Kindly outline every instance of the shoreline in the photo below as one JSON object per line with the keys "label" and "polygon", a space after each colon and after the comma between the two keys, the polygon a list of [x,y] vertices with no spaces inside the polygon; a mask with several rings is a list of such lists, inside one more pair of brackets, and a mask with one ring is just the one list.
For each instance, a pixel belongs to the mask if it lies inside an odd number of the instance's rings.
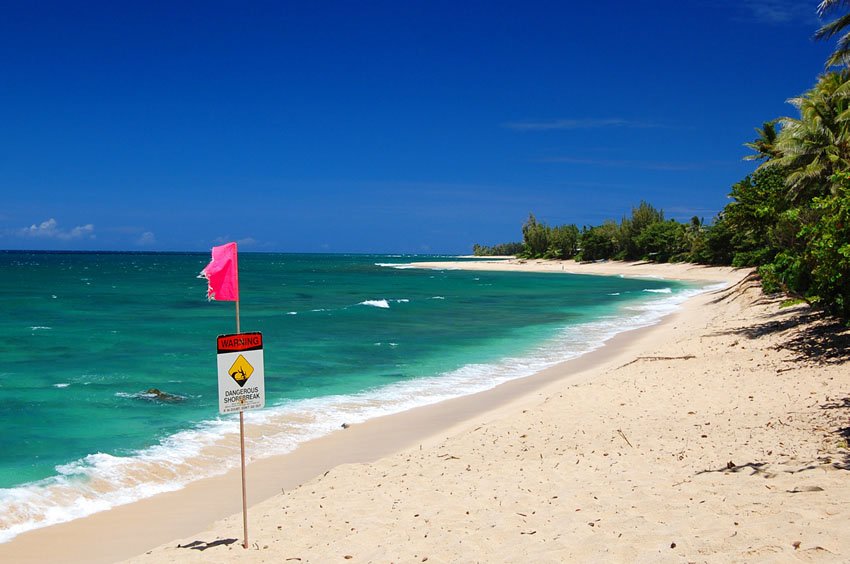
{"label": "shoreline", "polygon": [[406,263],[400,266],[413,266],[430,269],[518,272],[560,273],[601,276],[622,276],[632,278],[640,278],[665,279],[696,282],[725,282],[738,279],[741,272],[749,269],[740,269],[731,267],[709,266],[687,263],[665,263],[661,264],[638,261],[605,261],[586,263],[579,263],[573,260],[521,259],[514,257],[478,257],[477,260],[460,262],[438,261],[427,261]]}
{"label": "shoreline", "polygon": [[[252,463],[249,467],[249,517],[257,550],[242,551],[238,544],[216,546],[214,551],[179,550],[171,539],[183,538],[182,544],[198,540],[208,543],[225,538],[241,538],[241,519],[238,495],[238,470],[221,477],[202,480],[174,493],[161,495],[75,521],[26,533],[0,547],[0,559],[23,562],[49,560],[105,562],[134,556],[166,542],[144,561],[181,561],[190,558],[219,560],[234,557],[257,560],[268,556],[260,544],[278,543],[280,535],[263,520],[270,518],[283,522],[290,518],[280,513],[281,497],[291,504],[293,496],[307,513],[316,513],[311,492],[322,485],[323,478],[343,479],[350,473],[360,477],[347,485],[346,492],[370,480],[362,475],[395,460],[418,449],[431,457],[448,442],[467,436],[472,425],[497,426],[539,408],[554,396],[585,386],[599,386],[598,381],[622,364],[629,364],[660,342],[670,341],[678,333],[676,325],[684,319],[708,315],[717,296],[701,294],[656,325],[616,335],[602,348],[532,376],[503,384],[492,390],[372,420],[302,445],[292,453]],[[742,279],[747,272],[730,270],[714,275]],[[338,530],[338,541],[351,540],[348,532]],[[310,561],[324,561],[322,557],[308,551]],[[707,281],[706,270],[698,268],[699,280]],[[205,532],[211,522],[227,517]],[[383,487],[400,485],[395,478]],[[314,545],[327,540],[320,534]],[[458,458],[468,458],[461,447]],[[380,542],[382,534],[368,542]],[[333,551],[321,553],[328,558]],[[458,263],[446,263],[457,269]],[[309,488],[296,486],[309,483]]]}
{"label": "shoreline", "polygon": [[[390,392],[355,394],[341,404],[335,401],[324,407],[313,405],[311,410],[303,408],[263,411],[247,414],[246,441],[249,464],[259,459],[287,454],[298,444],[335,431],[343,424],[358,424],[369,418],[436,403],[445,399],[477,393],[509,380],[528,377],[552,365],[593,350],[618,333],[656,323],[696,290],[689,289],[677,296],[658,296],[659,306],[638,307],[639,313],[628,312],[631,306],[610,317],[611,323],[603,318],[583,321],[561,336],[564,344],[554,337],[539,340],[514,358],[502,348],[500,360],[489,360],[483,364],[467,364],[457,369],[442,372],[442,377],[423,378],[418,388],[415,383],[393,392],[393,386],[384,388]],[[78,494],[71,486],[33,492],[33,504],[45,500],[49,508],[51,499],[69,499],[69,505],[49,509],[40,513],[55,522],[38,524],[34,520],[9,529],[0,546],[27,532],[88,518],[97,513],[125,505],[137,503],[153,496],[183,490],[194,481],[216,477],[231,471],[239,458],[238,431],[234,432],[234,425],[215,425],[215,432],[190,432],[178,441],[169,439],[165,454],[155,453],[156,461],[167,461],[156,466],[152,463],[147,465],[148,480],[138,471],[139,482],[127,481],[132,491],[128,494],[117,488],[109,489],[112,483],[98,474],[91,481],[80,484],[84,494]],[[16,492],[12,490],[6,518],[13,524],[19,508],[22,516],[28,508],[22,503],[15,503]],[[180,458],[180,452],[194,444],[208,445],[192,456]],[[142,452],[137,458],[143,467],[146,456]],[[671,294],[668,288],[647,291]],[[19,498],[28,500],[29,491],[22,491]],[[655,279],[651,287],[668,285]],[[163,488],[158,478],[164,475],[167,479]],[[173,449],[178,456],[173,458],[166,453]],[[428,270],[416,267],[422,277]],[[595,282],[585,280],[584,285],[594,286]],[[282,444],[283,451],[273,448]]]}
{"label": "shoreline", "polygon": [[[538,389],[564,379],[566,371],[579,375],[593,368],[614,350],[617,356],[660,323],[624,331],[608,339],[598,348],[528,376],[513,379],[486,390],[372,419],[301,444],[294,451],[253,461],[248,466],[248,505],[258,504],[283,490],[291,489],[339,465],[373,462],[419,443],[426,444],[459,430],[473,418],[499,412],[507,406],[528,400]],[[68,562],[109,562],[133,556],[172,539],[188,535],[241,510],[239,468],[234,468],[221,475],[203,478],[190,482],[179,490],[162,493],[73,520],[27,531],[0,545],[0,561],[9,558],[23,563],[59,559]],[[139,520],[146,522],[146,533],[141,540],[137,535]],[[716,282],[719,278],[688,278],[693,281]],[[428,263],[423,268],[442,268],[443,263]],[[103,539],[102,530],[111,530],[112,537]],[[159,520],[156,515],[168,515],[169,519]],[[447,262],[448,267],[456,267],[457,263]],[[250,435],[253,430],[248,425],[245,430]],[[661,318],[660,324],[668,318],[669,314]]]}

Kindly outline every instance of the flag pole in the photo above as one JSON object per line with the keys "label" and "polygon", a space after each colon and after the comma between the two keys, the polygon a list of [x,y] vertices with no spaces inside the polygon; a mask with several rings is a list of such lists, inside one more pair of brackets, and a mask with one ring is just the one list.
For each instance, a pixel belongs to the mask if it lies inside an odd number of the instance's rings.
{"label": "flag pole", "polygon": [[[244,418],[244,410],[240,410],[239,414],[240,432],[240,448],[241,470],[242,502],[243,526],[243,548],[247,550],[249,546],[248,533],[247,508],[246,462],[245,441]],[[240,302],[238,292],[235,302],[236,328],[236,334],[241,333],[240,318]],[[238,254],[234,253],[235,270],[236,282],[238,288]]]}
{"label": "flag pole", "polygon": [[[245,550],[249,547],[248,534],[247,507],[246,465],[245,441],[244,420],[244,411],[240,410],[239,414],[240,434],[241,481],[242,491],[243,536],[244,540],[242,545]],[[239,298],[235,301],[236,323],[236,330],[237,334],[241,333],[240,322]]]}
{"label": "flag pole", "polygon": [[[214,246],[212,250],[212,260],[201,272],[200,277],[206,278],[208,282],[207,298],[235,301],[236,334],[241,334],[240,317],[240,309],[238,275],[238,258],[237,245],[234,241],[220,246]],[[242,396],[239,413],[240,431],[240,447],[241,469],[243,523],[244,537],[243,548],[249,548],[247,518],[247,496],[244,418],[245,398]],[[233,413],[229,410],[222,413]],[[221,392],[221,380],[219,386]]]}
{"label": "flag pole", "polygon": [[249,547],[248,540],[247,504],[247,498],[245,464],[244,422],[244,412],[240,410],[240,437],[242,480],[242,500],[243,522],[244,539],[243,548],[247,549]]}

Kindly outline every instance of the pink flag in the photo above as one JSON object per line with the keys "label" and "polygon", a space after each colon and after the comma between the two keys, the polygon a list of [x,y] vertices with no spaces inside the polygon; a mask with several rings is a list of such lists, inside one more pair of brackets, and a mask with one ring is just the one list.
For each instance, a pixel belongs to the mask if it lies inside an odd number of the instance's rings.
{"label": "pink flag", "polygon": [[224,301],[239,301],[237,254],[237,246],[234,242],[212,248],[212,260],[202,271],[200,276],[208,280],[207,298],[211,300]]}

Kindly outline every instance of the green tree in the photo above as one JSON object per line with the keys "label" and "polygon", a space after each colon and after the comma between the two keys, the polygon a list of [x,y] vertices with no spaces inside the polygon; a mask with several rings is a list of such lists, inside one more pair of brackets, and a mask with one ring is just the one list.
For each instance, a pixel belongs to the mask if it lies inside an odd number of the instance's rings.
{"label": "green tree", "polygon": [[[772,155],[758,141],[749,146],[767,159],[752,176],[733,186],[732,201],[724,211],[723,218],[732,233],[733,265],[758,265],[765,291],[781,290],[802,297],[827,310],[846,317],[850,316],[850,189],[850,70],[845,69],[820,76],[815,86],[803,95],[790,101],[799,111],[798,118],[783,118],[774,145],[777,153]],[[837,55],[846,64],[848,41],[846,35],[838,45],[845,50]],[[833,34],[849,25],[836,20],[831,28]]]}
{"label": "green tree", "polygon": [[674,220],[658,221],[651,223],[644,228],[636,238],[635,242],[637,247],[642,250],[644,259],[656,262],[668,262],[675,257],[682,258],[688,249],[686,235],[686,226]]}
{"label": "green tree", "polygon": [[807,242],[803,256],[803,262],[809,268],[810,284],[807,294],[809,299],[836,314],[850,319],[850,172],[837,173],[833,179],[835,189],[834,193],[816,198],[812,203],[812,210],[817,216],[817,221],[808,222],[799,235]]}
{"label": "green tree", "polygon": [[522,254],[529,258],[538,258],[544,256],[549,247],[549,229],[547,225],[538,222],[533,214],[531,213],[522,228],[524,249]]}
{"label": "green tree", "polygon": [[786,188],[786,171],[780,167],[773,167],[759,170],[734,185],[729,196],[732,200],[724,209],[724,221],[731,230],[731,243],[734,248],[732,262],[734,266],[759,266],[770,262],[784,245],[790,244],[787,234],[789,229],[794,230],[794,225],[788,225],[789,218],[782,215],[790,206]]}
{"label": "green tree", "polygon": [[579,260],[589,261],[611,259],[615,257],[620,251],[619,243],[620,239],[620,227],[613,220],[609,220],[598,226],[584,227],[580,237],[580,249]]}
{"label": "green tree", "polygon": [[725,218],[725,211],[722,211],[715,219],[711,225],[700,232],[700,236],[693,241],[689,260],[697,263],[715,265],[730,265],[733,259],[733,246],[732,242],[733,232]]}
{"label": "green tree", "polygon": [[570,259],[575,257],[578,251],[578,247],[580,232],[576,225],[571,224],[553,227],[549,231],[549,244],[544,258],[559,259]]}
{"label": "green tree", "polygon": [[781,152],[776,146],[778,135],[776,127],[777,119],[764,123],[762,128],[756,128],[759,137],[753,141],[745,144],[744,145],[754,151],[755,154],[745,156],[743,160],[753,160],[774,159],[781,156]]}
{"label": "green tree", "polygon": [[[850,12],[841,15],[821,27],[815,34],[815,39],[830,39],[839,35],[835,51],[831,54],[826,63],[827,67],[832,66],[847,66],[848,60],[850,60],[850,33],[844,33],[850,24]],[[850,7],[850,3],[846,0],[822,0],[818,6],[817,12],[820,17],[828,16],[843,9]]]}
{"label": "green tree", "polygon": [[651,225],[655,223],[659,223],[664,221],[664,216],[663,211],[657,209],[645,201],[641,201],[637,207],[632,208],[631,218],[624,218],[621,223],[621,245],[623,252],[623,257],[627,260],[637,260],[645,257],[647,250],[640,245],[640,236],[643,231]]}
{"label": "green tree", "polygon": [[800,118],[785,117],[780,119],[781,130],[774,145],[781,155],[760,165],[760,169],[779,167],[785,169],[788,173],[786,180],[791,200],[805,201],[824,194],[829,188],[832,174],[850,169],[850,80],[850,70],[823,74],[815,87],[803,95],[788,101],[799,110]]}
{"label": "green tree", "polygon": [[477,244],[473,245],[473,254],[476,256],[505,256],[518,255],[523,252],[523,244],[518,242],[512,242],[510,243],[503,243],[492,246],[485,246]]}
{"label": "green tree", "polygon": [[693,216],[688,224],[685,225],[685,231],[684,236],[686,249],[683,255],[673,258],[674,261],[693,261],[693,257],[696,250],[704,239],[708,228],[704,223],[703,219],[697,216]]}

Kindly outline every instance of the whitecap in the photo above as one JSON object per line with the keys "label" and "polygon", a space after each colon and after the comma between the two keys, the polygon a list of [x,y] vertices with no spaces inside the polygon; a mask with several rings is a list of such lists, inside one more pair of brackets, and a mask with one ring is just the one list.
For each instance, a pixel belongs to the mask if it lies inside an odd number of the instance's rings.
{"label": "whitecap", "polygon": [[[188,398],[187,397],[179,394],[167,393],[160,392],[159,394],[146,391],[141,392],[130,393],[126,392],[116,392],[114,396],[127,399],[140,399],[150,401],[162,400],[167,402],[182,401]],[[168,396],[163,399],[163,395]]]}
{"label": "whitecap", "polygon": [[365,300],[357,305],[361,305],[379,308],[384,309],[389,309],[390,305],[386,299],[382,299],[380,300]]}
{"label": "whitecap", "polygon": [[52,330],[52,327],[46,326],[32,326],[29,328],[33,331],[44,330]]}
{"label": "whitecap", "polygon": [[672,289],[668,287],[667,288],[655,289],[645,289],[642,291],[652,293],[670,294],[672,293]]}
{"label": "whitecap", "polygon": [[53,387],[58,388],[66,388],[70,386],[70,383],[57,383],[53,385]]}
{"label": "whitecap", "polygon": [[409,264],[387,263],[373,263],[377,266],[402,270],[411,269],[415,269],[419,267]]}

